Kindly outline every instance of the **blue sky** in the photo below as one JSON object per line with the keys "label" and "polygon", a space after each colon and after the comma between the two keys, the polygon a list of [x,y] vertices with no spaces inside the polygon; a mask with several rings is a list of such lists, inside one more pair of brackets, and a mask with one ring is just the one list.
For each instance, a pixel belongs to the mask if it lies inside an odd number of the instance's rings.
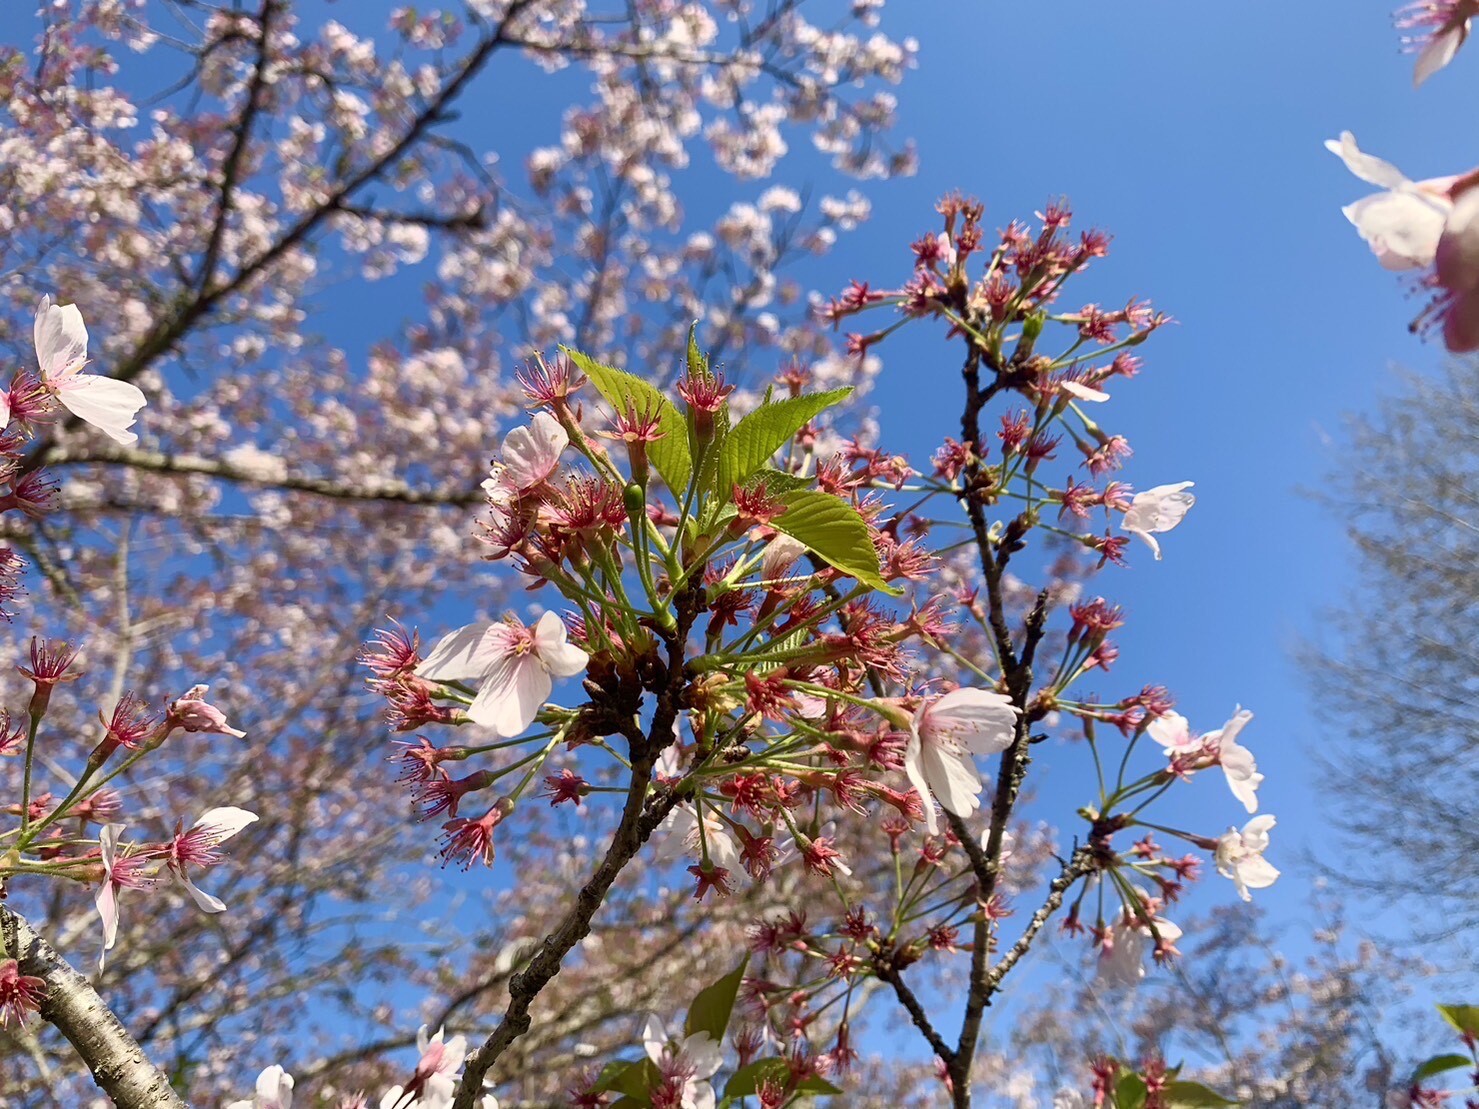
{"label": "blue sky", "polygon": [[[1195,479],[1199,503],[1185,524],[1163,541],[1167,558],[1158,565],[1136,548],[1133,569],[1106,575],[1095,588],[1126,606],[1131,617],[1109,693],[1154,681],[1169,685],[1196,728],[1219,727],[1239,701],[1258,715],[1244,737],[1264,771],[1263,808],[1280,818],[1271,857],[1286,878],[1261,898],[1288,919],[1303,914],[1310,872],[1301,850],[1332,860],[1324,823],[1329,805],[1309,759],[1315,747],[1339,747],[1343,737],[1323,724],[1290,651],[1301,638],[1319,634],[1320,610],[1343,602],[1354,579],[1339,519],[1301,493],[1339,463],[1340,419],[1394,388],[1392,366],[1431,367],[1442,354],[1408,335],[1405,325],[1419,307],[1374,261],[1338,209],[1365,190],[1321,144],[1348,127],[1366,148],[1418,178],[1460,171],[1468,164],[1450,123],[1479,93],[1479,58],[1474,47],[1418,92],[1384,3],[1190,4],[1177,0],[1115,4],[1086,0],[1027,6],[894,0],[884,11],[884,30],[920,41],[919,66],[899,89],[901,134],[917,140],[921,172],[911,179],[862,185],[874,204],[874,219],[805,271],[807,283],[831,293],[853,277],[888,285],[907,275],[909,241],[935,226],[934,201],[952,188],[983,198],[993,228],[1066,194],[1081,226],[1098,225],[1114,234],[1113,252],[1069,293],[1073,302],[1150,297],[1179,321],[1146,344],[1144,374],[1118,388],[1100,423],[1129,437],[1136,451],[1125,476],[1138,487]],[[956,353],[923,328],[882,350],[886,367],[872,398],[881,411],[886,445],[922,460],[952,427],[959,396]],[[531,96],[511,72],[484,84],[484,103],[517,111],[470,112],[459,126],[475,143],[500,146],[511,167],[527,148],[554,141],[563,97]],[[395,280],[325,293],[323,329],[336,335],[365,312],[417,310],[415,269]],[[1205,832],[1243,816],[1220,783],[1208,780],[1157,813],[1164,822],[1184,815]],[[698,222],[769,183],[735,183],[700,165],[687,173],[685,202]],[[844,187],[814,154],[797,142],[773,181],[835,192]],[[32,25],[11,9],[0,20],[4,41],[29,39]],[[1050,785],[1042,817],[1068,816],[1081,797],[1055,802]],[[329,4],[325,13],[362,27],[360,5]],[[1219,902],[1233,895],[1215,876],[1207,882]]]}

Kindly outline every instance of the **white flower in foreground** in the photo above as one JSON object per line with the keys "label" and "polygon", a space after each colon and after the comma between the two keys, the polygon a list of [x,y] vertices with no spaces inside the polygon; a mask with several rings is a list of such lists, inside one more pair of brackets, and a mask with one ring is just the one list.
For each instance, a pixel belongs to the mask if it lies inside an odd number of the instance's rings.
{"label": "white flower in foreground", "polygon": [[1253,713],[1238,707],[1232,718],[1221,728],[1208,733],[1203,738],[1204,742],[1216,745],[1218,761],[1224,772],[1231,792],[1250,814],[1256,812],[1258,807],[1256,792],[1265,777],[1257,771],[1255,760],[1250,750],[1238,744],[1238,737],[1242,730],[1253,718]]}
{"label": "white flower in foreground", "polygon": [[[144,394],[132,383],[82,372],[86,361],[88,336],[79,309],[74,305],[54,305],[48,295],[40,300],[35,319],[33,336],[42,382],[73,415],[98,428],[121,444],[130,445],[137,441],[137,435],[127,430],[135,422],[136,414],[147,403]],[[9,422],[9,408],[7,402],[0,410],[0,428]]]}
{"label": "white flower in foreground", "polygon": [[428,1036],[426,1025],[418,1030],[417,1042],[420,1057],[412,1078],[406,1086],[392,1086],[381,1099],[380,1109],[444,1109],[451,1104],[457,1082],[466,1054],[466,1038],[460,1034],[444,1041],[444,1029],[439,1029],[435,1035]]}
{"label": "white flower in foreground", "polygon": [[1265,814],[1247,822],[1241,831],[1232,828],[1218,840],[1215,857],[1218,872],[1233,881],[1242,900],[1251,901],[1250,889],[1262,889],[1271,886],[1281,873],[1262,857],[1270,844],[1269,830],[1277,824],[1274,816]]}
{"label": "white flower in foreground", "polygon": [[1194,482],[1186,482],[1163,485],[1135,494],[1121,524],[1123,530],[1142,539],[1152,550],[1157,561],[1162,558],[1160,547],[1153,533],[1166,533],[1179,525],[1195,502],[1195,496],[1185,491],[1193,487]]}
{"label": "white flower in foreground", "polygon": [[567,678],[584,670],[590,658],[585,651],[569,643],[566,628],[556,613],[546,612],[531,629],[512,617],[500,623],[468,625],[443,637],[416,670],[416,675],[430,680],[479,683],[479,692],[467,711],[473,722],[493,728],[501,737],[514,738],[530,726],[552,690],[554,678]]}
{"label": "white flower in foreground", "polygon": [[1434,316],[1442,320],[1444,344],[1453,353],[1479,349],[1479,187],[1479,172],[1413,182],[1389,163],[1360,151],[1351,132],[1343,132],[1339,140],[1326,141],[1326,147],[1339,156],[1356,177],[1387,190],[1346,205],[1343,211],[1387,270],[1433,269],[1423,282],[1438,291],[1418,320]]}
{"label": "white flower in foreground", "polygon": [[1157,946],[1172,947],[1183,934],[1178,925],[1157,916],[1153,921],[1154,933],[1151,926],[1137,920],[1128,922],[1122,920],[1110,927],[1101,942],[1097,976],[1109,985],[1132,987],[1146,976],[1145,957],[1147,950]]}
{"label": "white flower in foreground", "polygon": [[714,1109],[715,1095],[709,1080],[721,1065],[724,1059],[719,1045],[708,1033],[698,1033],[686,1037],[670,1035],[656,1015],[648,1015],[641,1030],[645,1051],[666,1082],[681,1083],[681,1109]]}
{"label": "white flower in foreground", "polygon": [[533,418],[529,427],[514,428],[505,435],[501,451],[503,467],[501,478],[516,492],[528,491],[547,479],[556,469],[561,454],[569,442],[568,434],[555,418],[544,412],[539,412]]}
{"label": "white flower in foreground", "polygon": [[221,862],[221,857],[216,848],[258,819],[257,815],[244,809],[229,806],[213,808],[204,812],[189,831],[177,834],[169,846],[166,863],[170,871],[183,886],[201,910],[208,913],[218,913],[225,910],[225,904],[217,898],[199,889],[187,876],[188,866],[209,867]]}
{"label": "white flower in foreground", "polygon": [[257,1079],[254,1097],[249,1100],[240,1100],[227,1104],[224,1109],[291,1109],[293,1097],[294,1079],[280,1065],[273,1065],[263,1070]]}
{"label": "white flower in foreground", "polygon": [[1146,729],[1148,735],[1165,749],[1167,756],[1170,758],[1199,751],[1203,745],[1200,737],[1192,734],[1188,719],[1179,713],[1171,712],[1159,716],[1150,722]]}
{"label": "white flower in foreground", "polygon": [[931,799],[936,799],[948,812],[966,817],[978,807],[982,784],[973,756],[997,754],[1012,744],[1019,711],[1006,696],[997,692],[964,687],[922,704],[913,719],[905,759],[905,773],[923,800],[929,833],[938,833],[938,821]]}

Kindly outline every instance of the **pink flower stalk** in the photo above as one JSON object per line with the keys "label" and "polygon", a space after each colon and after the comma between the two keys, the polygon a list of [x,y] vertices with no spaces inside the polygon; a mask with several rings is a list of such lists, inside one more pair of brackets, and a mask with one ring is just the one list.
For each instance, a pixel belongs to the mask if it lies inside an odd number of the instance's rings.
{"label": "pink flower stalk", "polygon": [[1474,0],[1418,0],[1398,10],[1396,24],[1400,30],[1414,32],[1403,39],[1404,46],[1418,54],[1414,70],[1414,87],[1419,86],[1451,62],[1468,37],[1473,17],[1479,13],[1479,3]]}
{"label": "pink flower stalk", "polygon": [[1143,540],[1152,550],[1157,561],[1161,560],[1162,552],[1154,534],[1167,532],[1178,526],[1195,503],[1195,496],[1187,492],[1195,483],[1187,481],[1178,483],[1158,486],[1134,495],[1121,523],[1122,530]]}
{"label": "pink flower stalk", "polygon": [[[81,314],[75,305],[54,305],[48,295],[38,305],[33,331],[33,336],[42,383],[73,415],[98,428],[123,445],[137,443],[138,435],[126,430],[134,424],[137,412],[147,403],[144,394],[132,383],[84,373],[88,338]],[[8,394],[0,399],[0,429],[8,424],[11,414],[11,400]]]}
{"label": "pink flower stalk", "polygon": [[[982,782],[973,756],[997,754],[1012,745],[1019,711],[1009,698],[997,692],[963,687],[921,705],[912,721],[904,765],[907,776],[922,798],[938,800],[943,809],[956,815],[968,816],[978,808]],[[930,834],[937,834],[940,827],[932,804],[925,803],[925,819]]]}
{"label": "pink flower stalk", "polygon": [[530,726],[551,692],[554,678],[567,678],[582,672],[590,659],[586,652],[568,642],[567,628],[555,613],[546,611],[532,629],[511,616],[501,623],[469,625],[445,636],[415,671],[418,676],[438,682],[479,682],[479,692],[467,711],[470,720],[495,730],[501,737],[516,737]]}
{"label": "pink flower stalk", "polygon": [[0,962],[0,1027],[9,1027],[13,1020],[18,1027],[24,1027],[31,1013],[38,1013],[47,993],[46,981],[38,977],[20,974],[18,960],[6,959]]}
{"label": "pink flower stalk", "polygon": [[1328,140],[1325,147],[1339,156],[1356,177],[1387,190],[1362,198],[1342,210],[1387,270],[1424,270],[1421,285],[1436,290],[1432,300],[1413,324],[1415,330],[1431,318],[1441,321],[1445,347],[1456,354],[1479,349],[1479,187],[1479,170],[1460,175],[1413,182],[1389,163],[1360,151],[1351,132],[1343,132],[1339,140]]}
{"label": "pink flower stalk", "polygon": [[257,815],[244,809],[229,806],[207,809],[188,831],[182,832],[177,828],[175,836],[165,850],[165,862],[172,875],[181,883],[200,909],[208,914],[225,911],[225,903],[196,887],[188,876],[187,867],[209,868],[220,863],[223,856],[215,849],[258,819]]}
{"label": "pink flower stalk", "polygon": [[476,861],[481,860],[485,866],[492,866],[495,856],[493,831],[513,810],[513,802],[507,798],[502,798],[478,819],[457,818],[447,821],[443,826],[441,855],[444,865],[458,861],[466,871]]}
{"label": "pink flower stalk", "polygon": [[18,671],[33,682],[35,687],[28,711],[34,716],[42,715],[48,706],[52,690],[58,684],[77,680],[81,676],[80,672],[73,672],[72,667],[77,655],[77,649],[68,643],[55,644],[47,640],[38,640],[33,636],[30,647],[30,668],[18,667]]}
{"label": "pink flower stalk", "polygon": [[244,738],[247,733],[230,727],[223,712],[205,700],[209,690],[209,685],[199,684],[192,687],[181,697],[168,705],[165,726],[167,732],[180,728],[188,732],[200,732]]}

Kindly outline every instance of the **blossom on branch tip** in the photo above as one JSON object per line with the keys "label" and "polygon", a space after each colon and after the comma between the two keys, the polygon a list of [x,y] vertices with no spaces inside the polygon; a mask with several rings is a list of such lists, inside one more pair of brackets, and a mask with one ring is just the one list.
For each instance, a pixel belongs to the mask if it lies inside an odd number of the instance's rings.
{"label": "blossom on branch tip", "polygon": [[568,642],[568,630],[555,612],[545,612],[532,629],[511,616],[505,622],[468,625],[442,638],[415,671],[417,676],[438,682],[477,682],[480,690],[466,712],[471,721],[494,729],[501,737],[514,738],[530,726],[551,692],[554,678],[569,678],[584,670],[589,660],[588,653]]}
{"label": "blossom on branch tip", "polygon": [[1160,547],[1153,533],[1163,533],[1174,529],[1185,517],[1195,502],[1195,496],[1187,492],[1195,483],[1189,481],[1158,486],[1134,495],[1121,523],[1122,530],[1140,538],[1152,549],[1156,561],[1162,558]]}
{"label": "blossom on branch tip", "polygon": [[[146,403],[145,395],[132,383],[82,372],[87,360],[87,333],[80,312],[75,305],[56,305],[45,295],[38,304],[33,331],[33,337],[42,383],[76,417],[98,428],[124,446],[137,442],[138,436],[127,430],[135,422],[136,414]],[[0,405],[0,427],[5,427],[11,416],[8,396]]]}
{"label": "blossom on branch tip", "polygon": [[426,1025],[418,1030],[417,1041],[420,1057],[411,1080],[404,1087],[392,1086],[380,1101],[381,1109],[428,1109],[450,1105],[456,1086],[456,1076],[460,1072],[466,1053],[466,1038],[459,1034],[445,1041],[443,1029],[428,1037]]}
{"label": "blossom on branch tip", "polygon": [[671,1035],[657,1016],[650,1015],[645,1018],[641,1033],[645,1051],[650,1061],[657,1067],[661,1080],[652,1097],[653,1106],[660,1104],[669,1109],[714,1109],[715,1095],[709,1080],[723,1063],[723,1056],[719,1045],[709,1033],[700,1032],[686,1037]]}
{"label": "blossom on branch tip", "polygon": [[46,982],[38,977],[20,974],[18,961],[12,958],[0,961],[0,1027],[8,1028],[13,1020],[18,1027],[24,1026],[30,1014],[38,1012],[47,992]]}
{"label": "blossom on branch tip", "polygon": [[1250,889],[1262,889],[1271,886],[1281,873],[1262,857],[1270,844],[1269,830],[1275,826],[1277,820],[1271,815],[1265,814],[1247,822],[1241,831],[1232,828],[1218,840],[1214,856],[1218,872],[1233,881],[1241,900],[1251,901]]}
{"label": "blossom on branch tip", "polygon": [[969,816],[978,806],[982,783],[973,756],[997,754],[1012,744],[1020,711],[1003,693],[973,688],[961,688],[922,704],[912,719],[904,766],[907,776],[926,803],[924,816],[931,835],[940,830],[930,797],[954,815]]}

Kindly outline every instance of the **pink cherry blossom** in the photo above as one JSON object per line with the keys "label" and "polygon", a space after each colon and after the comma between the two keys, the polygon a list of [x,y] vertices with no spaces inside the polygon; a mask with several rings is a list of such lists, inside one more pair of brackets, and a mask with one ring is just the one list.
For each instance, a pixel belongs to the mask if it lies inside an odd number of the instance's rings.
{"label": "pink cherry blossom", "polygon": [[167,847],[166,863],[171,873],[183,886],[201,910],[208,913],[221,913],[226,907],[222,901],[196,887],[187,875],[188,866],[209,867],[221,862],[221,855],[214,849],[258,819],[257,815],[244,809],[229,806],[213,808],[205,811],[188,832],[178,833]]}
{"label": "pink cherry blossom", "polygon": [[1247,822],[1241,831],[1232,828],[1218,840],[1215,856],[1218,872],[1233,881],[1242,900],[1251,901],[1250,889],[1262,889],[1271,886],[1281,873],[1262,857],[1270,844],[1269,830],[1277,824],[1274,816],[1265,814]]}
{"label": "pink cherry blossom", "polygon": [[1189,481],[1163,485],[1135,494],[1121,524],[1123,530],[1142,539],[1152,550],[1157,561],[1162,558],[1160,546],[1153,533],[1163,533],[1174,529],[1185,517],[1195,502],[1195,496],[1187,492],[1195,483]]}
{"label": "pink cherry blossom", "polygon": [[[81,314],[75,305],[55,305],[47,295],[41,299],[36,312],[33,334],[42,382],[70,412],[79,418],[103,431],[122,445],[137,443],[138,435],[127,430],[135,421],[137,411],[147,403],[144,394],[132,383],[84,373],[88,338]],[[0,404],[0,428],[9,423],[9,399]]]}
{"label": "pink cherry blossom", "polygon": [[436,1034],[428,1037],[426,1025],[418,1030],[417,1041],[420,1057],[411,1080],[404,1086],[395,1086],[387,1090],[380,1103],[382,1109],[437,1109],[450,1105],[456,1086],[456,1080],[466,1055],[466,1038],[460,1034],[444,1041],[444,1029],[439,1029]]}
{"label": "pink cherry blossom", "polygon": [[1134,987],[1146,976],[1145,955],[1150,948],[1172,946],[1183,934],[1182,928],[1167,919],[1155,917],[1152,922],[1154,927],[1139,920],[1121,920],[1109,928],[1101,940],[1097,975],[1110,986]]}
{"label": "pink cherry blossom", "polygon": [[168,706],[165,725],[167,731],[179,728],[192,733],[223,734],[243,739],[247,733],[230,726],[223,712],[205,700],[209,692],[209,685],[199,684],[194,686]]}
{"label": "pink cherry blossom", "polygon": [[416,669],[417,676],[441,682],[478,682],[480,690],[467,711],[471,721],[494,729],[500,736],[515,737],[529,727],[551,692],[554,678],[566,678],[582,672],[590,659],[586,652],[568,642],[567,630],[557,614],[546,612],[532,629],[512,617],[500,623],[469,625],[446,635]]}
{"label": "pink cherry blossom", "polygon": [[658,1092],[664,1096],[663,1103],[674,1109],[714,1109],[715,1095],[709,1080],[724,1062],[720,1046],[709,1034],[701,1032],[684,1037],[668,1031],[659,1017],[650,1014],[645,1020],[641,1032],[647,1057],[658,1069],[662,1082]]}
{"label": "pink cherry blossom", "polygon": [[1012,744],[1019,711],[1006,696],[997,692],[963,687],[923,704],[915,714],[905,755],[905,773],[925,802],[925,815],[930,834],[938,833],[938,823],[931,797],[950,813],[966,817],[977,809],[982,785],[973,756],[1000,753]]}

